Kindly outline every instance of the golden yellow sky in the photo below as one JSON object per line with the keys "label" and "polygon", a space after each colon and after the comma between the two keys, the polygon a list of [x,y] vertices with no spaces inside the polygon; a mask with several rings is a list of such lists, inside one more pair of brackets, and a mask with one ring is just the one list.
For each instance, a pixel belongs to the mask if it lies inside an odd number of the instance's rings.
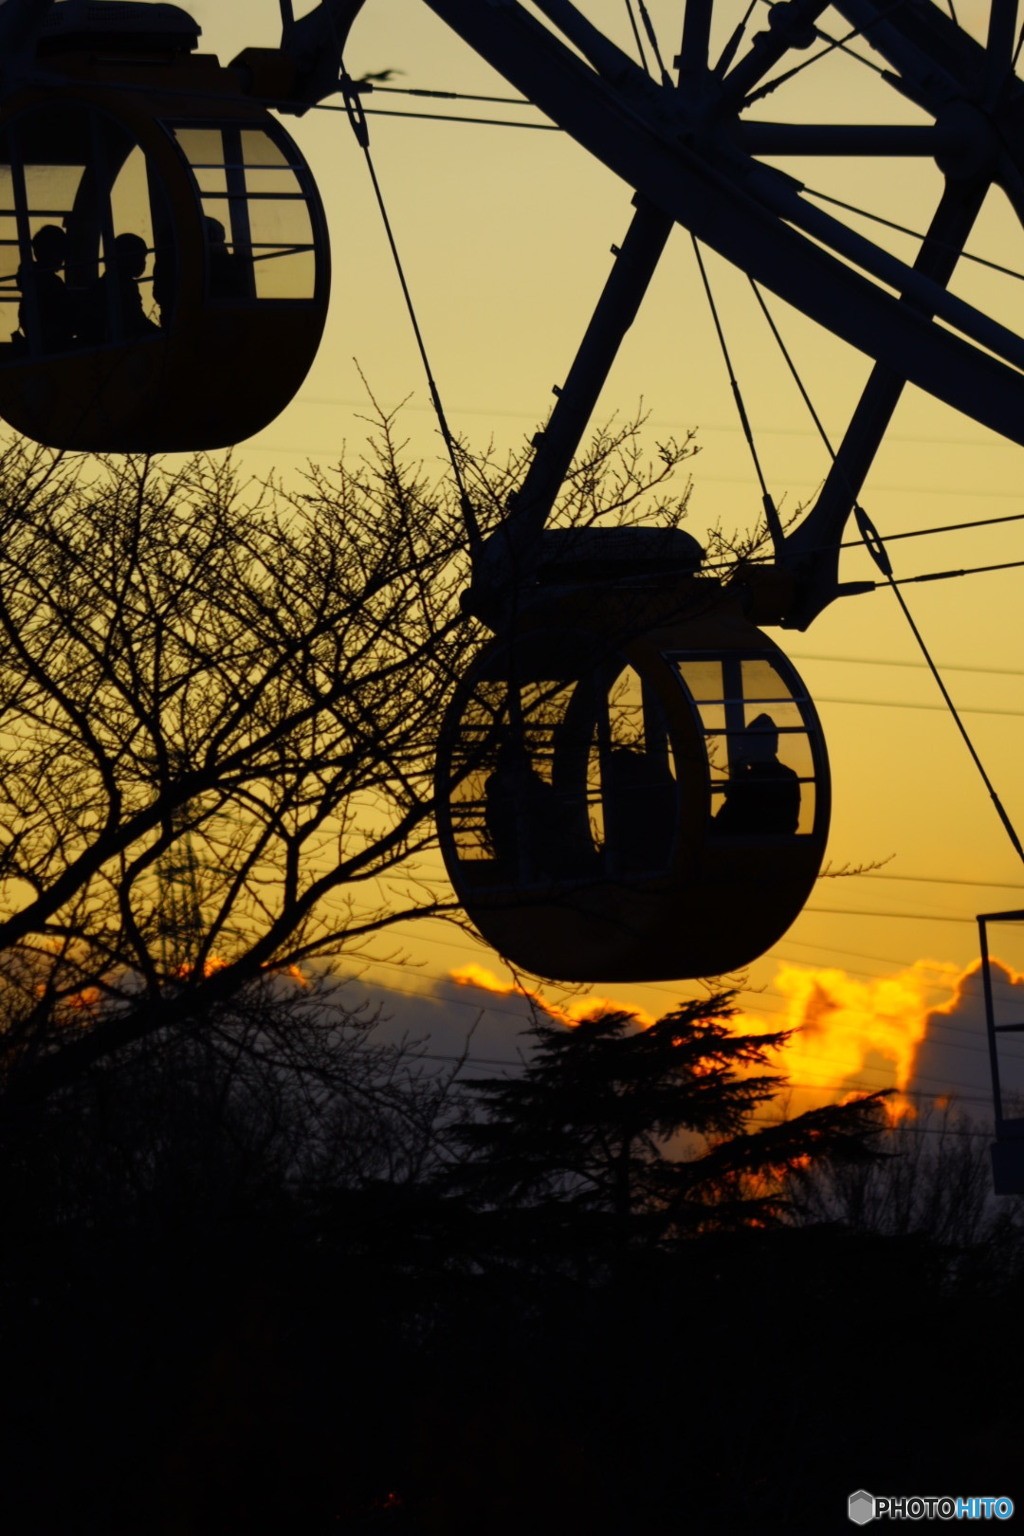
{"label": "golden yellow sky", "polygon": [[[942,1003],[976,952],[975,914],[1024,904],[1024,874],[888,592],[834,603],[806,634],[779,635],[819,702],[835,773],[831,862],[891,861],[873,876],[820,882],[807,910],[773,951],[751,967],[745,1005],[771,1023],[792,1007],[794,975],[826,969],[855,989],[869,1013],[893,977],[927,977],[928,999]],[[629,190],[561,134],[372,116],[374,153],[437,378],[454,429],[476,447],[513,444],[536,428],[569,364],[629,217]],[[405,424],[415,452],[440,458],[421,370],[359,151],[342,116],[315,111],[291,125],[321,184],[331,225],[335,277],[331,316],[321,355],[296,401],[270,428],[238,451],[242,465],[258,474],[359,448],[365,398],[353,358],[388,407],[409,395]],[[642,398],[650,414],[650,437],[696,428],[701,451],[693,466],[692,528],[749,526],[759,514],[758,494],[686,235],[677,230],[605,393],[599,413],[631,412]],[[1024,642],[1024,569],[904,589],[1011,816],[1024,827]],[[908,390],[862,496],[882,534],[1024,512],[1022,452],[916,390]],[[822,449],[741,276],[711,257],[709,267],[772,491],[788,508],[811,497],[827,466]],[[352,75],[391,67],[399,86],[514,94],[417,0],[366,0],[345,61]],[[914,121],[912,109],[861,66],[840,58],[815,67],[768,99],[763,115],[779,120]],[[789,164],[815,186],[917,228],[930,217],[939,178],[927,162]],[[828,428],[838,438],[870,363],[775,301],[774,311]],[[898,575],[1024,558],[1024,523],[899,543],[891,550]],[[277,0],[207,0],[191,7],[205,27],[204,45],[226,60],[245,45],[276,40]],[[405,953],[421,970],[381,969],[379,979],[414,989],[474,958],[502,976],[497,959],[436,925],[406,935]],[[1024,272],[1024,240],[997,191],[983,214],[972,249]],[[958,291],[993,307],[1003,321],[1024,330],[1024,283],[972,269],[958,276]],[[669,60],[679,44],[680,7],[668,0],[651,0],[650,10]],[[627,46],[623,0],[591,0],[582,8]],[[475,114],[477,108],[378,94],[370,107]],[[629,989],[629,1000],[654,1013],[692,986]],[[958,14],[983,31],[988,6],[957,0]],[[864,556],[852,551],[842,574],[853,579],[874,574]],[[1006,935],[1005,959],[1024,970],[1024,943]],[[724,38],[742,7],[726,5],[716,25]]]}

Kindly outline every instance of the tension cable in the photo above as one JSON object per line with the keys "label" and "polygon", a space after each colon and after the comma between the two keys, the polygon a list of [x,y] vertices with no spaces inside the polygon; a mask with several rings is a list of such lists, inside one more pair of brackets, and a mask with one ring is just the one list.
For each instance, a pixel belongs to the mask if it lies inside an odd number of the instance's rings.
{"label": "tension cable", "polygon": [[691,234],[691,241],[726,367],[743,432],[750,451],[761,492],[766,523],[775,549],[779,551],[784,543],[784,534],[777,508],[766,482],[740,387],[734,369],[717,308],[696,237]]}
{"label": "tension cable", "polygon": [[475,509],[470,499],[458,459],[457,448],[449,426],[435,379],[381,188],[376,172],[370,147],[369,131],[356,82],[343,71],[339,81],[348,118],[364,157],[418,349],[424,369],[430,395],[458,491],[461,509],[468,531],[471,547],[476,548],[481,542],[480,528]]}
{"label": "tension cable", "polygon": [[645,0],[637,0],[638,7],[645,31],[654,56],[660,69],[662,84],[666,86],[671,86],[672,82],[662,56],[655,31]]}
{"label": "tension cable", "polygon": [[985,785],[998,815],[1017,855],[1024,863],[1024,851],[1015,829],[987,772],[957,709],[945,685],[923,637],[917,626],[895,578],[892,567],[881,538],[867,514],[859,504],[854,505],[854,515],[864,543],[892,590],[953,720]]}
{"label": "tension cable", "polygon": [[[923,243],[926,236],[908,227],[858,206],[805,185],[803,189],[808,195],[910,237]],[[1024,281],[1024,273],[967,251],[959,251],[959,258],[1018,280]],[[935,240],[933,242],[937,249],[953,250],[953,246],[947,242]]]}
{"label": "tension cable", "polygon": [[[967,748],[1011,843],[1019,858],[1024,862],[1024,847],[987,772],[900,589],[901,585],[917,581],[944,579],[967,572],[944,572],[913,578],[897,579],[880,535],[859,500],[851,493],[854,517],[864,545],[893,593],[952,719]],[[774,336],[832,461],[836,463],[836,454],[805,387],[794,362],[785,345],[756,283],[749,279]]]}
{"label": "tension cable", "polygon": [[633,0],[625,0],[628,17],[641,64],[645,72],[650,75],[650,68],[636,19]]}

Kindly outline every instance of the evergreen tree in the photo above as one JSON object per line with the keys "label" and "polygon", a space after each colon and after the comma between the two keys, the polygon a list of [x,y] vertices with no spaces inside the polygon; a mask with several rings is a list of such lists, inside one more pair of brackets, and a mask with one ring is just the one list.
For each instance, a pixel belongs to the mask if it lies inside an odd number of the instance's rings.
{"label": "evergreen tree", "polygon": [[730,1028],[731,993],[681,1004],[646,1029],[628,1012],[606,1012],[570,1027],[544,1017],[531,1028],[535,1049],[518,1075],[478,1080],[468,1085],[475,1111],[454,1130],[461,1153],[451,1179],[486,1210],[528,1212],[533,1224],[559,1225],[577,1243],[585,1233],[613,1247],[663,1245],[703,1232],[778,1223],[793,1209],[786,1187],[786,1173],[814,1162],[848,1163],[873,1159],[870,1138],[880,1128],[880,1092],[775,1122],[755,1123],[755,1112],[786,1086],[782,1075],[764,1070],[789,1033],[741,1034]]}

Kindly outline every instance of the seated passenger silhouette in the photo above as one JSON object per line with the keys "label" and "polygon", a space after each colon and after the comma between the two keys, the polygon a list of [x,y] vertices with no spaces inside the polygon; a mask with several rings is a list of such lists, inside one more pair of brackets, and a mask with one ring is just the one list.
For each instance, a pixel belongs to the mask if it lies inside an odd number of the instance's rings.
{"label": "seated passenger silhouette", "polygon": [[799,779],[795,771],[777,759],[779,732],[771,715],[759,714],[745,729],[725,791],[724,802],[713,819],[712,828],[715,833],[725,836],[752,836],[794,834],[798,827],[801,795]]}
{"label": "seated passenger silhouette", "polygon": [[177,257],[172,239],[166,236],[162,239],[157,235],[154,257],[151,288],[153,301],[159,312],[161,328],[166,328],[170,322],[177,294],[178,283],[177,270]]}
{"label": "seated passenger silhouette", "polygon": [[562,871],[561,829],[558,803],[553,789],[533,767],[528,751],[518,742],[506,742],[498,749],[494,769],[485,782],[485,825],[493,854],[508,879],[526,880],[557,877]]}
{"label": "seated passenger silhouette", "polygon": [[646,872],[664,870],[669,862],[676,817],[676,785],[664,754],[653,754],[637,748],[617,747],[609,755],[605,787],[606,839],[605,850],[616,872]]}
{"label": "seated passenger silhouette", "polygon": [[22,293],[27,293],[31,284],[32,299],[22,299],[18,316],[21,335],[40,352],[65,351],[73,345],[74,331],[74,302],[59,274],[66,261],[67,235],[59,225],[49,224],[40,228],[32,238],[33,262],[18,269],[17,284]]}
{"label": "seated passenger silhouette", "polygon": [[134,339],[158,332],[160,328],[145,314],[138,280],[144,273],[148,256],[148,248],[144,239],[134,233],[122,233],[115,238],[106,272],[85,291],[79,303],[77,330],[79,340],[92,346],[110,341]]}
{"label": "seated passenger silhouette", "polygon": [[237,253],[227,247],[225,226],[218,220],[207,215],[203,220],[206,238],[210,296],[215,299],[242,299],[250,297],[246,273]]}

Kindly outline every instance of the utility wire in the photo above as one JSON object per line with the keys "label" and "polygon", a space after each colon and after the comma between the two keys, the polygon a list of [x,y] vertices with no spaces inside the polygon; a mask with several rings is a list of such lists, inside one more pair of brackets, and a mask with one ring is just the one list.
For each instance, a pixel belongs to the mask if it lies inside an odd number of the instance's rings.
{"label": "utility wire", "polygon": [[[897,578],[891,580],[862,582],[857,584],[857,595],[891,586],[896,587],[911,584],[918,584],[1021,568],[1024,564],[1024,559],[967,568],[956,568],[943,571],[923,573],[911,577]],[[704,573],[720,570],[736,571],[736,561],[730,560],[710,564],[700,567]],[[769,564],[773,563],[771,556],[744,556],[744,563],[750,565]]]}
{"label": "utility wire", "polygon": [[[789,653],[793,660],[802,661],[888,667],[921,670],[925,669],[925,664],[920,661],[901,660],[889,658],[871,658],[847,657],[806,653]],[[1002,676],[1018,678],[1024,676],[1024,670],[984,666],[972,666],[942,663],[943,672],[957,672],[973,674]]]}
{"label": "utility wire", "polygon": [[[815,694],[816,702],[830,705],[896,709],[946,713],[945,704],[922,702],[910,702],[894,700],[844,698],[830,697]],[[962,714],[1012,718],[1024,718],[1024,710],[995,708],[980,706],[965,706],[960,710]]]}
{"label": "utility wire", "polygon": [[869,879],[913,883],[951,885],[964,886],[977,889],[1024,890],[1024,884],[1017,882],[975,880],[953,877],[943,877],[900,874],[872,871],[856,877]]}
{"label": "utility wire", "polygon": [[369,133],[361,100],[352,80],[343,72],[340,82],[349,121],[364,157],[425,373],[429,390],[459,495],[461,508],[469,535],[471,548],[478,546],[481,538],[479,523],[462,475],[454,440],[449,427],[433,372],[381,188],[376,172],[370,147]]}
{"label": "utility wire", "polygon": [[902,920],[950,923],[975,927],[976,918],[933,913],[901,912],[870,909],[821,908],[806,906],[801,910],[817,915],[835,915],[880,918],[888,920]]}

